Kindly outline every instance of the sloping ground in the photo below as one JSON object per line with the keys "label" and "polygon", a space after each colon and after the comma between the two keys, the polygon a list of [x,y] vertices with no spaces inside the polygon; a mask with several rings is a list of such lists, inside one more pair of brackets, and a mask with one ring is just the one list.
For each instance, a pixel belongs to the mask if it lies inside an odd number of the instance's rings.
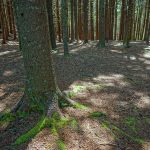
{"label": "sloping ground", "polygon": [[[15,148],[20,150],[24,149],[31,150],[48,150],[63,149],[67,148],[69,150],[118,150],[150,150],[150,68],[150,48],[141,42],[132,42],[130,49],[124,49],[120,42],[111,42],[108,44],[106,49],[97,49],[95,41],[87,45],[77,44],[70,44],[71,56],[65,59],[62,52],[62,44],[58,43],[59,53],[54,54],[54,59],[58,83],[60,88],[71,98],[85,105],[83,106],[79,104],[78,108],[67,107],[63,109],[63,113],[67,117],[75,120],[72,127],[70,124],[60,128],[57,135],[53,134],[49,128],[44,129],[31,140]],[[19,51],[18,50],[18,43],[10,41],[8,44],[0,47],[0,112],[5,111],[15,104],[21,98],[24,88],[24,71],[22,59]],[[10,145],[15,141],[17,137],[25,133],[30,129],[35,126],[38,116],[31,116],[27,119],[23,119],[16,122],[16,126],[11,126],[6,123],[1,128],[0,145],[0,149],[13,149]]]}

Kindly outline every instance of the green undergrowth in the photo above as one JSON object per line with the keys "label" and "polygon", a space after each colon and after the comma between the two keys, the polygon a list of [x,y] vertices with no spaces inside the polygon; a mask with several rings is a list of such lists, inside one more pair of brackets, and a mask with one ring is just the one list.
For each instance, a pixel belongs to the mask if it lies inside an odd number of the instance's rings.
{"label": "green undergrowth", "polygon": [[2,113],[0,117],[0,126],[2,126],[4,124],[11,122],[15,120],[15,117],[12,113],[8,112],[4,112],[6,113]]}
{"label": "green undergrowth", "polygon": [[138,120],[134,117],[128,117],[124,119],[124,124],[132,131],[136,133],[137,133],[138,129],[137,126],[139,122],[139,120]]}
{"label": "green undergrowth", "polygon": [[76,108],[84,110],[88,109],[88,107],[87,106],[82,104],[78,102],[76,102],[73,107]]}
{"label": "green undergrowth", "polygon": [[91,112],[89,116],[93,118],[106,117],[106,114],[103,112],[92,112],[92,114]]}
{"label": "green undergrowth", "polygon": [[50,118],[44,117],[43,116],[40,120],[33,128],[26,133],[22,135],[15,141],[14,145],[19,145],[28,141],[36,135],[43,129],[46,128],[50,128],[50,131],[52,134],[57,136],[58,134],[58,130],[63,128],[68,125],[69,126],[73,128],[75,128],[77,125],[78,124],[76,120],[75,122],[75,119],[68,120],[68,119],[64,117],[60,117],[58,113],[56,113]]}
{"label": "green undergrowth", "polygon": [[67,150],[67,148],[63,140],[60,139],[56,141],[56,145],[57,144],[59,150]]}
{"label": "green undergrowth", "polygon": [[78,84],[79,85],[74,85],[72,90],[70,92],[69,91],[67,95],[69,98],[73,98],[77,96],[79,92],[82,92],[86,90],[86,86],[85,86]]}
{"label": "green undergrowth", "polygon": [[63,100],[62,100],[60,101],[59,102],[59,107],[63,109],[64,108],[68,107],[72,107],[85,110],[86,109],[88,109],[88,106],[82,104],[78,102],[75,102],[73,106],[68,104]]}
{"label": "green undergrowth", "polygon": [[128,132],[129,130],[131,134],[129,134],[125,131],[115,125],[110,121],[105,113],[101,112],[93,112],[89,114],[89,117],[96,119],[98,119],[100,122],[102,127],[110,131],[110,132],[115,139],[118,140],[120,136],[122,136],[130,140],[139,144],[143,144],[144,142],[144,140],[135,134],[139,129],[136,125],[137,125],[138,121],[137,119],[133,117],[130,117],[126,118],[123,122],[125,126],[126,124],[126,128]]}
{"label": "green undergrowth", "polygon": [[29,113],[27,112],[19,111],[18,110],[16,114],[13,114],[9,111],[7,111],[3,113],[0,115],[0,125],[1,125],[15,121],[16,118],[21,118],[19,119],[24,118],[25,118],[29,116]]}

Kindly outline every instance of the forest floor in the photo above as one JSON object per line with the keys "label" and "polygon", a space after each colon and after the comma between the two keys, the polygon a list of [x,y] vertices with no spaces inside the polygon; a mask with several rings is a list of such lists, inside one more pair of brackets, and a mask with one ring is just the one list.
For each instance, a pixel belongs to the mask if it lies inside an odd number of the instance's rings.
{"label": "forest floor", "polygon": [[[61,90],[66,92],[68,96],[78,102],[79,102],[79,106],[75,108],[73,107],[65,107],[62,111],[65,117],[72,119],[72,123],[58,129],[58,133],[54,134],[51,129],[47,128],[44,129],[33,138],[23,144],[14,147],[13,143],[20,136],[36,125],[38,121],[38,116],[32,115],[27,117],[23,114],[21,114],[21,119],[16,121],[4,120],[0,122],[0,150],[56,150],[58,149],[63,150],[67,148],[69,150],[150,150],[150,46],[148,46],[142,42],[132,42],[130,48],[124,49],[120,42],[111,41],[105,49],[96,49],[96,42],[91,42],[86,45],[74,43],[69,45],[71,55],[68,59],[63,57],[62,44],[57,44],[59,52],[53,54],[55,65],[58,84]],[[20,99],[23,94],[25,77],[22,57],[19,50],[18,42],[14,41],[10,41],[5,45],[0,45],[0,112],[2,113],[7,111]],[[16,122],[15,126],[12,122]]]}

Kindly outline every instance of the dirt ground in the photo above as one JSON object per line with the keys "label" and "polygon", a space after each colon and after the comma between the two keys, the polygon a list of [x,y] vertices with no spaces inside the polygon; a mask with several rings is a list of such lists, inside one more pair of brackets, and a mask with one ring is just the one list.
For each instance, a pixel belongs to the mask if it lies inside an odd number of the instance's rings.
{"label": "dirt ground", "polygon": [[[0,127],[0,150],[11,150],[15,149],[22,150],[55,150],[60,149],[56,141],[61,140],[68,150],[150,150],[150,46],[148,46],[142,42],[132,42],[130,48],[124,49],[121,42],[112,41],[108,43],[106,49],[96,49],[96,42],[90,42],[89,44],[85,45],[78,43],[69,44],[69,47],[71,56],[68,58],[63,58],[62,43],[57,44],[59,52],[53,54],[57,79],[58,84],[61,90],[66,92],[72,99],[85,105],[86,109],[79,108],[67,107],[62,110],[65,116],[76,119],[78,124],[77,128],[73,128],[66,126],[62,128],[57,136],[52,134],[49,128],[44,129],[28,142],[14,148],[11,144],[21,135],[27,132],[31,128],[33,127],[38,120],[38,116],[31,115],[28,119],[17,120],[15,125],[8,124]],[[23,94],[24,88],[25,76],[23,62],[19,47],[18,42],[14,41],[10,41],[5,45],[0,45],[0,111],[1,113],[10,109],[20,99]],[[102,117],[89,117],[90,112],[99,112],[103,113]]]}

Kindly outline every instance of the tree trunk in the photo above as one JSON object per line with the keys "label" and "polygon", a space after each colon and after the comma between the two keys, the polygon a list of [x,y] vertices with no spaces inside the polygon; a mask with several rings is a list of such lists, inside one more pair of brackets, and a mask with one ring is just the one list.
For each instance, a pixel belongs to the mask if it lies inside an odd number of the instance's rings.
{"label": "tree trunk", "polygon": [[69,55],[68,44],[68,24],[67,11],[66,12],[67,9],[66,4],[66,0],[61,0],[61,19],[62,23],[63,37],[64,51],[64,56],[68,56]]}
{"label": "tree trunk", "polygon": [[150,27],[149,15],[150,17],[150,0],[148,0],[147,11],[146,24],[145,31],[144,40],[145,40],[148,45],[149,43],[150,29],[149,25]]}
{"label": "tree trunk", "polygon": [[91,40],[94,40],[94,26],[93,13],[93,2],[94,4],[93,0],[91,0],[90,3],[90,20],[91,34]]}
{"label": "tree trunk", "polygon": [[59,0],[57,0],[56,3],[57,16],[57,20],[58,32],[58,41],[61,42],[61,30],[60,21],[60,17],[59,4]]}
{"label": "tree trunk", "polygon": [[99,7],[98,2],[100,1],[96,0],[96,40],[100,39],[99,38],[99,19],[98,21],[99,16],[98,13],[99,15],[98,9],[99,11],[98,5]]}
{"label": "tree trunk", "polygon": [[99,32],[100,36],[99,34],[99,40],[98,47],[100,48],[104,48],[105,46],[105,4],[104,0],[100,0],[99,5]]}
{"label": "tree trunk", "polygon": [[47,9],[46,4],[46,0],[38,0],[34,1],[26,0],[27,1],[21,0],[14,0],[15,12],[17,24],[19,26],[18,31],[20,39],[21,50],[22,52],[26,74],[26,82],[25,97],[28,99],[25,99],[27,104],[27,109],[29,109],[31,104],[35,105],[36,106],[41,106],[43,107],[43,111],[47,113],[51,117],[52,113],[58,110],[57,91],[58,90],[55,78],[53,64],[52,60],[51,47],[49,29]]}
{"label": "tree trunk", "polygon": [[78,23],[79,37],[80,41],[82,38],[82,33],[83,35],[82,30],[82,19],[81,21],[82,17],[82,5],[81,0],[78,0]]}
{"label": "tree trunk", "polygon": [[49,29],[51,41],[52,49],[55,50],[57,48],[56,43],[55,32],[53,18],[53,9],[51,8],[53,8],[52,4],[52,0],[47,0],[47,7],[48,15],[49,25]]}
{"label": "tree trunk", "polygon": [[83,0],[83,7],[84,21],[84,43],[88,43],[88,7],[89,1],[87,0]]}
{"label": "tree trunk", "polygon": [[78,34],[78,21],[77,8],[77,0],[74,0],[74,13],[75,27],[75,38],[77,41],[77,43],[79,39]]}
{"label": "tree trunk", "polygon": [[74,8],[74,5],[73,4],[74,0],[70,0],[71,4],[71,42],[75,41],[74,40],[74,10],[73,12]]}

